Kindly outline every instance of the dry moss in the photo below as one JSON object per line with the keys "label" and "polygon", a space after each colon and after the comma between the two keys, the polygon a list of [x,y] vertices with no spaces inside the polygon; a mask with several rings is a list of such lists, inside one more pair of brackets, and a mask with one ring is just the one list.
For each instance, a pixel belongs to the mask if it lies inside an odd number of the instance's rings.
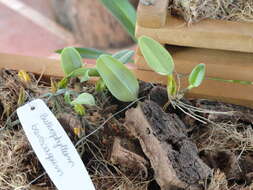
{"label": "dry moss", "polygon": [[234,151],[253,151],[253,130],[251,126],[244,125],[242,124],[224,123],[220,123],[218,124],[211,124],[207,126],[207,127],[203,129],[203,133],[200,134],[202,135],[197,134],[194,138],[196,141],[198,145],[199,151],[206,150]]}
{"label": "dry moss", "polygon": [[240,21],[253,22],[253,1],[251,0],[170,0],[169,10],[174,14],[183,17],[188,24],[196,22],[206,18],[235,21]]}
{"label": "dry moss", "polygon": [[223,173],[219,170],[215,171],[211,179],[211,181],[207,189],[208,190],[227,190],[229,189],[228,186],[225,174]]}
{"label": "dry moss", "polygon": [[[83,160],[98,190],[130,190],[132,189],[141,190],[153,189],[148,187],[149,183],[153,176],[147,178],[134,175],[133,172],[127,172],[114,164],[110,160],[111,144],[116,135],[123,138],[126,133],[124,130],[124,119],[119,116],[112,119],[106,123],[105,130],[101,129],[98,134],[87,139],[77,148],[81,153]],[[3,190],[23,189],[28,190],[37,190],[39,186],[45,190],[56,190],[46,175],[33,181],[39,176],[45,172],[33,152],[20,126],[16,125],[13,129],[7,128],[4,130],[0,131],[0,189]],[[197,143],[200,150],[225,150],[241,152],[253,152],[253,131],[252,127],[245,124],[220,123],[219,125],[211,125],[202,128],[204,130],[192,136]],[[68,119],[68,123],[63,126],[72,129],[74,124],[76,126],[84,127],[86,135],[89,134],[99,126],[117,110],[118,102],[115,106],[107,95],[96,96],[98,107],[87,109],[87,115],[79,121],[75,122],[71,122],[73,118]],[[0,76],[0,92],[6,96],[0,98],[0,102],[4,103],[4,101],[11,104],[13,111],[15,108],[19,92],[15,90],[20,88],[18,79],[15,72],[13,72]],[[226,176],[222,172],[216,171],[207,190],[224,190],[231,189],[251,190],[252,186],[245,189],[240,186],[235,186],[228,188]],[[55,111],[58,113],[67,111],[60,106],[66,106],[61,102],[64,102],[62,97],[58,97],[48,102],[51,108],[55,109],[60,107],[62,108]],[[46,88],[35,84],[32,89],[26,88],[27,92],[33,97],[38,97]],[[95,94],[94,87],[87,86],[82,86],[82,90]],[[5,120],[2,124],[0,122],[0,129],[4,124]],[[33,187],[30,185],[32,181]],[[50,89],[47,87],[47,91]]]}
{"label": "dry moss", "polygon": [[[17,131],[11,130],[5,130],[1,132],[0,141],[0,184],[1,190],[25,189],[29,189],[31,180],[32,181],[44,172],[42,168],[31,149],[29,144],[22,130]],[[41,181],[43,181],[42,185],[51,186],[48,182],[48,178],[44,176],[44,177],[37,181],[37,185]]]}
{"label": "dry moss", "polygon": [[[11,127],[7,127],[6,120],[10,121],[7,123],[15,123],[17,118],[15,112],[16,108],[21,86],[24,88],[27,94],[26,101],[28,101],[29,97],[35,98],[50,91],[49,84],[45,85],[37,82],[31,74],[32,81],[28,87],[20,81],[16,71],[0,70],[0,102],[3,110],[0,109],[2,117],[2,121],[0,121],[0,190],[9,190],[55,190],[54,186],[47,175],[43,175],[45,172],[34,153],[21,127],[18,123]],[[142,190],[147,189],[148,180],[138,178],[130,173],[125,173],[116,166],[111,163],[109,159],[109,155],[111,150],[110,143],[113,136],[119,130],[118,127],[123,128],[123,122],[114,118],[105,124],[109,128],[104,132],[101,128],[101,135],[93,135],[92,140],[88,139],[84,140],[78,149],[97,189],[104,190],[110,189],[113,190],[128,190],[133,189]],[[58,96],[50,99],[47,103],[53,112],[60,117],[64,117],[64,122],[60,120],[67,133],[72,137],[73,133],[69,131],[76,127],[83,127],[84,131],[88,134],[102,124],[118,107],[112,104],[106,94],[97,96],[97,107],[87,109],[87,115],[82,118],[76,117],[76,113],[72,113],[71,108],[64,104],[63,96]],[[82,85],[80,90],[94,94],[94,85]],[[5,109],[10,108],[7,113]],[[75,137],[71,138],[75,142]],[[67,118],[66,113],[69,113]]]}

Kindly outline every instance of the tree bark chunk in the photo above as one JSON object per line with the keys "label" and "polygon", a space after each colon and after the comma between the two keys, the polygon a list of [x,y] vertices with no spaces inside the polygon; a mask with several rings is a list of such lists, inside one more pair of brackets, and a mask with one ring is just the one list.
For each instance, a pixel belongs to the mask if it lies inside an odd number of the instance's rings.
{"label": "tree bark chunk", "polygon": [[210,168],[199,158],[197,149],[195,144],[190,141],[186,135],[185,126],[175,114],[167,114],[155,103],[151,101],[145,101],[144,103],[140,103],[137,108],[128,110],[126,114],[126,126],[131,133],[138,139],[142,147],[143,151],[149,159],[154,170],[156,179],[161,188],[165,190],[169,190],[177,188],[185,188],[197,184],[201,181],[206,179],[211,173]]}

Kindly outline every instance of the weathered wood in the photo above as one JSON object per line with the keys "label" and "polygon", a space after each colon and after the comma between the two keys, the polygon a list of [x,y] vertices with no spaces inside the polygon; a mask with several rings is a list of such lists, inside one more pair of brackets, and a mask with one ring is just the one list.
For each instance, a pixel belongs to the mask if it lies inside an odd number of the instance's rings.
{"label": "weathered wood", "polygon": [[126,125],[129,130],[139,141],[145,154],[150,161],[155,173],[155,177],[162,190],[170,189],[175,187],[180,188],[185,188],[197,184],[208,177],[211,173],[210,169],[199,157],[196,145],[189,140],[187,136],[186,128],[182,122],[177,122],[179,118],[175,119],[176,115],[174,114],[167,114],[155,103],[151,101],[146,101],[140,104],[137,108],[128,110],[126,114]]}
{"label": "weathered wood", "polygon": [[132,44],[132,40],[119,23],[103,6],[99,0],[52,0],[52,6],[55,11],[55,14],[59,22],[63,24],[73,32],[78,41],[78,44],[88,47],[100,48],[121,47],[126,46]]}
{"label": "weathered wood", "polygon": [[35,57],[26,56],[0,53],[0,69],[5,68],[5,69],[20,70],[24,70],[28,72],[32,72],[40,75],[41,74],[51,76],[61,77],[65,75],[64,74],[61,68],[60,61],[55,59],[51,59]]}
{"label": "weathered wood", "polygon": [[157,28],[164,26],[166,22],[167,14],[168,10],[168,6],[169,0],[155,0],[153,5],[147,6],[141,3],[140,2],[137,11],[137,20],[139,25],[144,27]]}

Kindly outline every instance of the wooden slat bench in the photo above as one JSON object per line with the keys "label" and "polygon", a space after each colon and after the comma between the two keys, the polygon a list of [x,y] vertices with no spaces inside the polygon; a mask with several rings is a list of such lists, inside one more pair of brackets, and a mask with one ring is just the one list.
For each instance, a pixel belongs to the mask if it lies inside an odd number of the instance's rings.
{"label": "wooden slat bench", "polygon": [[[207,67],[207,78],[218,78],[228,80],[232,80],[253,81],[253,23],[249,23],[207,19],[195,24],[188,26],[182,19],[169,15],[168,8],[168,0],[156,0],[154,5],[148,6],[140,4],[138,8],[137,18],[136,35],[138,37],[145,35],[153,38],[166,47],[173,57],[176,65],[176,71],[181,74],[189,74],[194,66],[200,63],[205,63]],[[198,88],[191,91],[188,96],[192,97],[209,98],[253,107],[253,85],[245,85],[218,81],[206,79],[204,83]],[[138,47],[135,60],[139,72],[146,71],[145,75],[141,74],[140,79],[148,81],[166,83],[166,77],[162,77],[152,71],[147,65]],[[188,84],[184,78],[183,84]]]}

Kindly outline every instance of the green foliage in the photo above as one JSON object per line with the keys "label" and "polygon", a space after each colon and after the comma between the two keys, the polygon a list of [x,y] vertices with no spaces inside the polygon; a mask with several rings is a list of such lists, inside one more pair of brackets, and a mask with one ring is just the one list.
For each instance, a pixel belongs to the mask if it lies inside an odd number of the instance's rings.
{"label": "green foliage", "polygon": [[136,12],[134,8],[128,0],[100,0],[101,2],[111,13],[122,25],[126,31],[127,31],[134,41],[136,41],[135,34],[136,13]]}
{"label": "green foliage", "polygon": [[70,93],[68,90],[64,95],[64,99],[67,104],[71,104],[71,100]]}
{"label": "green foliage", "polygon": [[205,75],[206,68],[205,64],[200,64],[196,66],[192,71],[188,79],[189,85],[188,89],[192,89],[192,88],[200,86],[200,85],[204,79]]}
{"label": "green foliage", "polygon": [[139,38],[139,46],[144,57],[148,65],[156,72],[162,75],[171,75],[173,72],[174,68],[174,64],[173,59],[169,52],[159,43],[151,38],[146,36],[143,36]]}
{"label": "green foliage", "polygon": [[106,88],[106,86],[102,78],[100,78],[96,83],[96,84],[95,88],[96,92],[103,92]]}
{"label": "green foliage", "polygon": [[132,50],[123,50],[118,52],[114,54],[113,53],[113,57],[117,59],[124,64],[131,62],[133,62],[132,58],[134,55],[134,51]]}
{"label": "green foliage", "polygon": [[[75,48],[82,58],[93,59],[97,59],[100,55],[105,54],[110,54],[103,51],[93,48],[81,48],[75,47]],[[56,50],[56,54],[57,53],[61,54],[63,50],[64,49],[58,49],[60,50]]]}
{"label": "green foliage", "polygon": [[87,74],[88,71],[89,73],[89,68],[80,68],[76,69],[66,76],[68,78],[75,77],[79,77]]}
{"label": "green foliage", "polygon": [[67,87],[69,80],[67,77],[65,77],[59,82],[58,83],[58,89],[63,89]]}
{"label": "green foliage", "polygon": [[[99,58],[100,55],[111,55],[115,58],[119,60],[120,61],[125,64],[131,62],[133,62],[134,51],[132,50],[122,50],[113,54],[113,55],[109,53],[95,49],[91,48],[74,48],[80,55],[83,58],[91,59],[95,59]],[[60,54],[63,52],[63,49],[59,49],[59,50],[55,51]],[[73,74],[71,77],[75,77]]]}
{"label": "green foliage", "polygon": [[189,85],[187,89],[184,89],[178,92],[177,84],[175,79],[173,75],[174,69],[174,62],[172,57],[166,49],[161,45],[150,37],[143,36],[138,39],[139,46],[144,57],[148,65],[156,72],[161,75],[167,75],[168,79],[167,84],[167,92],[170,100],[171,99],[180,99],[184,93],[184,92],[200,85],[204,79],[205,75],[205,64],[200,64],[195,67],[191,73],[189,77]]}
{"label": "green foliage", "polygon": [[76,48],[68,47],[66,48],[64,48],[61,54],[61,65],[66,76],[67,75],[68,75],[75,70],[82,67],[83,63],[80,54],[74,49]]}
{"label": "green foliage", "polygon": [[75,112],[79,115],[82,116],[86,115],[85,114],[85,109],[83,105],[79,104],[75,104],[74,107]]}
{"label": "green foliage", "polygon": [[138,82],[133,73],[118,60],[108,55],[101,55],[97,61],[96,67],[101,77],[109,90],[112,94],[114,96],[121,101],[125,102],[129,102],[134,100],[137,99],[138,95],[139,86]]}
{"label": "green foliage", "polygon": [[[79,95],[78,96],[78,97],[73,100],[71,100],[71,91],[67,90],[64,95],[64,99],[66,103],[71,105],[72,106],[73,106],[75,112],[79,115],[83,116],[85,113],[85,109],[83,105],[95,106],[95,101],[94,96],[88,93],[83,93]],[[73,95],[73,90],[72,93]]]}
{"label": "green foliage", "polygon": [[[67,70],[66,75],[58,84],[58,88],[67,88],[68,83],[70,78],[74,77],[78,77],[82,83],[90,79],[90,77],[100,77],[96,84],[96,89],[99,93],[103,91],[107,88],[118,100],[126,102],[136,100],[138,95],[139,85],[137,80],[133,74],[122,62],[126,62],[130,61],[133,55],[133,51],[125,50],[117,53],[113,55],[102,55],[97,59],[97,63],[95,68],[90,68],[74,67],[72,62],[68,61],[71,54],[71,60],[75,60],[80,58],[80,56],[76,50],[73,51],[74,48],[65,48],[62,52],[62,66],[63,70]],[[78,104],[91,105],[95,104],[94,98],[91,94],[84,93],[80,95],[73,101],[70,100],[70,94],[65,93],[65,101],[73,105]]]}
{"label": "green foliage", "polygon": [[173,75],[168,75],[167,90],[168,95],[174,97],[176,96],[177,92],[177,85],[175,79]]}
{"label": "green foliage", "polygon": [[93,96],[94,95],[92,95],[88,93],[83,93],[81,94],[75,99],[71,102],[71,105],[77,105],[75,104],[85,105],[94,106],[95,104],[95,100]]}

